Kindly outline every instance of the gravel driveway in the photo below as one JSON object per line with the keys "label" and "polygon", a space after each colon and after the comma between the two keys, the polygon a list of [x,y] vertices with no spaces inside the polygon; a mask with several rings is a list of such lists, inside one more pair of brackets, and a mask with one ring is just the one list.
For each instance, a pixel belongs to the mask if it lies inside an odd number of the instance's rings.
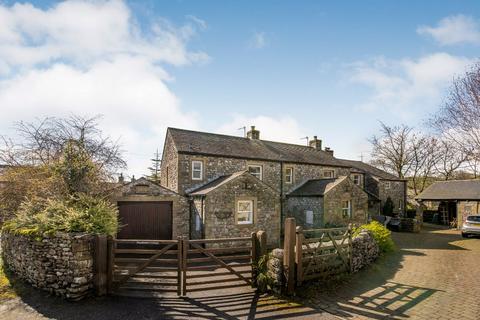
{"label": "gravel driveway", "polygon": [[14,299],[0,305],[0,319],[7,319],[137,319],[283,319],[287,318],[320,319],[356,318],[375,319],[393,318],[426,319],[480,319],[478,273],[478,266],[480,266],[480,239],[462,239],[457,231],[425,228],[420,234],[394,233],[394,239],[398,248],[396,252],[383,257],[372,267],[355,275],[347,282],[328,287],[313,284],[301,291],[301,296],[289,301],[268,296],[259,296],[250,290],[243,290],[215,295],[211,292],[207,295],[193,298],[140,299],[115,297],[109,298],[95,298],[76,303],[71,303],[51,297],[40,291],[29,289],[22,293],[20,299]]}

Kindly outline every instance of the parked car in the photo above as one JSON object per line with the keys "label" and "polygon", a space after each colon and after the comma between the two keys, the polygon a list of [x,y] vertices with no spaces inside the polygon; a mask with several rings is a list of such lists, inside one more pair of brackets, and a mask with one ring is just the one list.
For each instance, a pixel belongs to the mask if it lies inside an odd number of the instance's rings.
{"label": "parked car", "polygon": [[462,227],[462,237],[467,237],[470,235],[480,235],[480,215],[470,215],[472,216],[468,216],[465,222]]}

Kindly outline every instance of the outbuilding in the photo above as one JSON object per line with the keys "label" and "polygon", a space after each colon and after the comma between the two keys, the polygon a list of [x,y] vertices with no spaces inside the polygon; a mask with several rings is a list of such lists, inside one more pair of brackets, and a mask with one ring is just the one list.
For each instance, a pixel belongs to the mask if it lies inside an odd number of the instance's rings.
{"label": "outbuilding", "polygon": [[147,239],[162,240],[175,239],[177,236],[188,235],[189,231],[189,209],[188,200],[177,193],[144,178],[140,178],[118,187],[114,195],[114,199],[118,206],[119,212],[120,230],[117,236],[120,239]]}
{"label": "outbuilding", "polygon": [[436,182],[430,186],[417,196],[416,200],[423,204],[427,202],[431,202],[431,206],[438,206],[437,216],[433,219],[440,224],[455,226],[459,229],[468,215],[480,215],[480,180],[452,180],[450,181],[442,181]]}

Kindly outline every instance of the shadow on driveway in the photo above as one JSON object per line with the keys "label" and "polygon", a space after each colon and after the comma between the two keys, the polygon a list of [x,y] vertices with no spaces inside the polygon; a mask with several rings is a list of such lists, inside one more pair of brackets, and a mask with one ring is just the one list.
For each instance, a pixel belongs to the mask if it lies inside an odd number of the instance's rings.
{"label": "shadow on driveway", "polygon": [[53,297],[44,292],[30,288],[22,291],[19,299],[10,302],[6,309],[0,312],[0,319],[38,319],[42,317],[61,320],[72,319],[119,319],[123,320],[136,319],[260,319],[264,318],[273,319],[337,319],[317,308],[307,307],[301,304],[272,296],[266,295],[260,295],[254,292],[245,292],[217,295],[212,291],[210,296],[192,298],[186,297],[180,298],[176,297],[166,298],[134,298],[113,296],[113,297],[92,298],[76,302],[69,302],[57,297]]}

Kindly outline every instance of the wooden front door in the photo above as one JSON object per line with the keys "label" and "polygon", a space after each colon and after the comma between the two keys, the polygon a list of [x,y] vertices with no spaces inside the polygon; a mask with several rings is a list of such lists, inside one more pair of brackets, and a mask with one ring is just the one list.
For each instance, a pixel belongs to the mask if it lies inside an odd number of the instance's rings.
{"label": "wooden front door", "polygon": [[164,202],[119,202],[118,204],[119,208],[120,228],[117,238],[122,239],[140,239],[163,240],[170,240],[172,237],[172,202],[162,201]]}

